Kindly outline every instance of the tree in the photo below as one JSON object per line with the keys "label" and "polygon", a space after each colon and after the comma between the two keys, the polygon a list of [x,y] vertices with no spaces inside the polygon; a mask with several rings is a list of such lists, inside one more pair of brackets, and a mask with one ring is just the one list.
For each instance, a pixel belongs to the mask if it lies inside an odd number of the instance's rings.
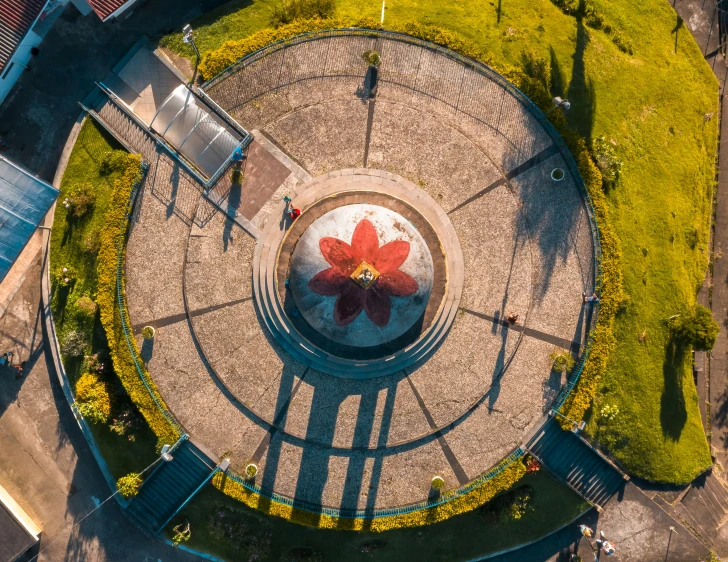
{"label": "tree", "polygon": [[683,342],[691,345],[697,350],[703,350],[708,351],[712,350],[719,332],[719,325],[714,319],[710,310],[698,304],[695,308],[686,313],[680,315],[674,319],[671,325],[672,331],[675,337]]}

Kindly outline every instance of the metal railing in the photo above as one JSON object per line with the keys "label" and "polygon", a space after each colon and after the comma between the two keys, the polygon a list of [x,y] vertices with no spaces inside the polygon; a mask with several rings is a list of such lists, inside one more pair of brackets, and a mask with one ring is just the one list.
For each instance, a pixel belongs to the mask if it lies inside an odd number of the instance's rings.
{"label": "metal railing", "polygon": [[[601,249],[599,229],[590,195],[579,172],[577,164],[561,136],[547,117],[524,93],[485,63],[470,58],[444,47],[399,32],[358,28],[345,28],[306,33],[273,43],[245,56],[205,83],[201,88],[213,94],[230,77],[268,56],[282,51],[279,74],[269,84],[273,86],[259,96],[303,80],[346,77],[363,78],[363,65],[360,72],[341,72],[326,74],[329,55],[327,50],[325,63],[317,71],[301,76],[299,70],[291,80],[281,80],[285,61],[285,50],[307,42],[337,38],[360,37],[375,39],[381,38],[405,44],[417,46],[456,62],[464,67],[463,73],[469,69],[486,77],[516,99],[538,123],[558,149],[585,205],[589,222],[591,239],[594,255],[593,264],[596,292],[600,292],[601,282]],[[505,135],[500,127],[500,113],[495,127],[477,115],[464,111],[462,106],[464,74],[460,80],[457,92],[452,91],[455,101],[418,87],[419,65],[415,80],[411,85],[393,75],[391,80],[385,72],[380,73],[380,81],[411,89],[434,98],[450,107],[457,113],[461,113],[487,126],[501,136],[521,155],[521,149]],[[597,322],[599,309],[598,305],[593,308],[587,341],[577,363],[570,373],[567,383],[558,396],[554,409],[560,410],[578,382],[589,354],[593,337],[593,329]],[[241,88],[236,87],[236,107],[255,98],[240,100]]]}
{"label": "metal railing", "polygon": [[148,380],[149,376],[141,365],[141,359],[137,353],[136,342],[132,342],[133,334],[128,325],[123,281],[124,273],[124,260],[129,220],[135,199],[149,165],[143,161],[132,188],[125,212],[123,231],[120,235],[117,252],[116,290],[117,294],[117,301],[123,333],[131,356],[139,377],[146,388],[155,405],[168,422],[179,438],[185,434],[183,427],[157,396],[158,392],[152,381]]}
{"label": "metal railing", "polygon": [[272,501],[311,513],[346,519],[369,519],[398,516],[436,507],[463,496],[475,490],[503,472],[507,468],[524,456],[525,450],[519,447],[497,465],[469,483],[454,490],[445,493],[434,499],[397,507],[366,510],[368,509],[345,509],[325,507],[300,500],[293,499],[262,488],[229,469],[224,476],[243,486],[249,491],[260,495]]}

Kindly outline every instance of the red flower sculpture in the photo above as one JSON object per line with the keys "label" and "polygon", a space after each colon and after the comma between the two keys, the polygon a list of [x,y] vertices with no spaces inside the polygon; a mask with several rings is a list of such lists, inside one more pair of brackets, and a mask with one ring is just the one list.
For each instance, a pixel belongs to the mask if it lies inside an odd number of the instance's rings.
{"label": "red flower sculpture", "polygon": [[391,312],[390,296],[408,296],[414,294],[418,288],[417,281],[398,269],[408,257],[410,250],[410,243],[402,240],[390,242],[381,247],[375,228],[369,220],[363,218],[356,227],[350,245],[338,239],[331,237],[323,237],[319,243],[322,254],[331,267],[316,274],[308,283],[308,288],[319,295],[338,296],[334,309],[334,319],[338,326],[344,326],[356,319],[363,309],[374,324],[381,328],[388,324]]}

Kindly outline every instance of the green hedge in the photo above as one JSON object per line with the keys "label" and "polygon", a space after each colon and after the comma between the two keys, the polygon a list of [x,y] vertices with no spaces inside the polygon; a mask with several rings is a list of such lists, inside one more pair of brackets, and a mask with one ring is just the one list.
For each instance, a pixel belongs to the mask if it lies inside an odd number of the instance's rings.
{"label": "green hedge", "polygon": [[[131,352],[122,327],[122,312],[127,326],[131,325],[126,308],[120,312],[117,301],[116,277],[119,248],[125,253],[127,216],[130,196],[141,172],[141,155],[128,155],[123,174],[114,184],[111,200],[105,218],[105,225],[101,233],[101,244],[97,260],[98,289],[97,301],[100,311],[100,318],[106,334],[115,371],[131,399],[137,407],[158,439],[158,446],[175,443],[180,436],[162,413],[140,376],[131,353],[139,354],[135,339],[131,339],[132,348]],[[154,385],[150,381],[150,386],[159,404],[165,404]],[[143,366],[143,376],[152,381]],[[125,294],[124,280],[122,276],[122,290]]]}

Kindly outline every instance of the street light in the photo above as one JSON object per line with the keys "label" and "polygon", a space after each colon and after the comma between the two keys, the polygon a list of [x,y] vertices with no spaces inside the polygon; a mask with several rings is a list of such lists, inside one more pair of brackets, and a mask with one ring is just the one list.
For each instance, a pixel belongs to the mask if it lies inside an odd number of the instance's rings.
{"label": "street light", "polygon": [[548,111],[545,115],[549,114],[557,108],[562,107],[566,110],[569,110],[571,105],[567,99],[563,99],[557,96],[552,99],[554,107]]}
{"label": "street light", "polygon": [[191,44],[195,52],[196,56],[196,61],[193,76],[190,82],[190,87],[194,84],[197,74],[200,61],[200,54],[198,49],[194,40],[193,31],[190,25],[186,24],[183,28],[183,42],[187,44]]}

